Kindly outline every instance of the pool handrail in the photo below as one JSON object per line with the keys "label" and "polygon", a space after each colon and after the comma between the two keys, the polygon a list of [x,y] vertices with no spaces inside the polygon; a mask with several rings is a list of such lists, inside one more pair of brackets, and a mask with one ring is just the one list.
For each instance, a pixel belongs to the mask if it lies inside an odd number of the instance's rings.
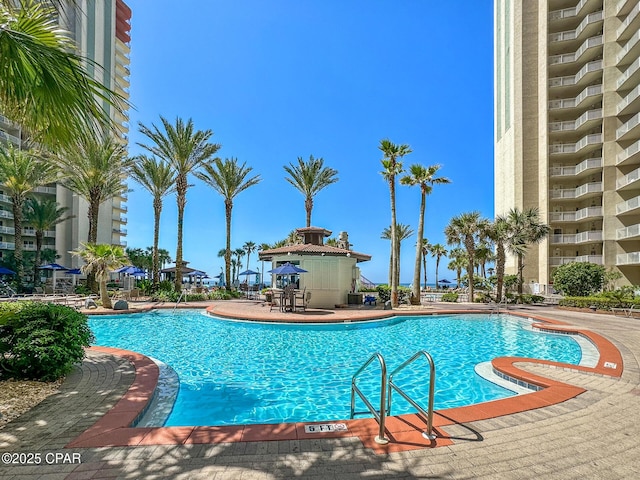
{"label": "pool handrail", "polygon": [[[392,403],[392,391],[395,390],[427,419],[427,431],[422,433],[422,436],[430,440],[435,440],[436,436],[433,432],[433,420],[435,380],[435,366],[432,356],[427,352],[422,350],[417,352],[409,359],[396,368],[389,376],[388,385],[387,415],[390,415]],[[430,369],[429,380],[429,390],[428,407],[426,411],[412,399],[399,387],[393,381],[393,376],[397,373],[416,360],[421,357],[425,357],[429,364]]]}
{"label": "pool handrail", "polygon": [[[379,433],[373,440],[379,444],[386,444],[390,441],[385,437],[385,419],[387,411],[385,403],[386,399],[386,382],[387,372],[385,360],[380,353],[375,353],[364,363],[352,377],[351,400],[351,407],[350,418],[353,419],[355,415],[355,394],[357,393],[368,409],[371,414],[375,417],[379,424]],[[356,382],[357,376],[362,373],[376,358],[380,364],[381,372],[380,403],[380,408],[379,413],[371,404],[357,386]]]}

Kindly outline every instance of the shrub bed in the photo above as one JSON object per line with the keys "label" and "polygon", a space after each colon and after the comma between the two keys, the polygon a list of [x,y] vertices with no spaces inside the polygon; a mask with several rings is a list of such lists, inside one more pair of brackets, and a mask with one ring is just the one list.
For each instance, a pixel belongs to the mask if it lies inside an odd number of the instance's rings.
{"label": "shrub bed", "polygon": [[602,296],[591,296],[587,297],[564,297],[559,302],[559,306],[579,308],[588,308],[595,307],[600,310],[608,310],[612,308],[628,308],[634,305],[638,308],[640,308],[640,299],[629,299],[623,300]]}
{"label": "shrub bed", "polygon": [[449,292],[451,293],[446,293],[442,295],[442,301],[445,302],[450,302],[454,303],[458,301],[458,295],[457,293]]}
{"label": "shrub bed", "polygon": [[14,378],[47,381],[53,381],[70,372],[74,365],[85,357],[84,348],[90,346],[93,336],[88,326],[87,316],[68,306],[27,302],[16,302],[14,303],[0,304],[0,379]]}

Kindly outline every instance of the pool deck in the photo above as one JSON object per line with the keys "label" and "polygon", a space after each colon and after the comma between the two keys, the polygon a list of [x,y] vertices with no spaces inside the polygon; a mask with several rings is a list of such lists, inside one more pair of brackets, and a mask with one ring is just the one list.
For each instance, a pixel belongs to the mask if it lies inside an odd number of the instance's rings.
{"label": "pool deck", "polygon": [[[348,422],[349,436],[331,438],[323,434],[305,434],[302,425],[259,427],[185,427],[143,430],[127,428],[131,417],[139,412],[154,384],[154,369],[145,357],[134,353],[104,349],[91,349],[84,363],[67,378],[60,391],[0,430],[0,453],[41,453],[40,464],[20,465],[0,463],[0,478],[180,478],[249,479],[296,478],[318,479],[399,478],[607,478],[616,479],[640,477],[640,442],[637,437],[640,413],[640,319],[601,314],[568,311],[550,307],[513,307],[513,313],[552,319],[582,331],[601,347],[601,360],[596,368],[559,368],[550,362],[525,362],[508,359],[495,360],[494,367],[547,387],[540,392],[474,407],[437,412],[434,421],[439,437],[434,444],[426,444],[415,427],[424,425],[416,415],[389,419],[387,426],[391,444],[381,448],[371,441],[378,428],[372,420]],[[487,310],[484,305],[438,303],[419,311],[396,310],[392,312],[373,307],[288,313],[272,312],[258,301],[209,302],[210,309],[217,315],[271,321],[283,318],[303,322],[358,320],[392,314],[425,314],[455,310]],[[137,303],[135,308],[147,308],[151,305]]]}

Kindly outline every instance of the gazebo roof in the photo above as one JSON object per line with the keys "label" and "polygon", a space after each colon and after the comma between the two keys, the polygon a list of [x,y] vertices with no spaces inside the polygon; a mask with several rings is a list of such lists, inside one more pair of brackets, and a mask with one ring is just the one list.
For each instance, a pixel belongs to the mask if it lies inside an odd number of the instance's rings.
{"label": "gazebo roof", "polygon": [[300,255],[310,255],[319,256],[323,255],[328,256],[350,256],[355,258],[357,262],[367,261],[371,260],[371,255],[366,254],[327,245],[303,244],[296,244],[267,250],[259,251],[259,260],[269,260],[274,256],[285,255],[290,253]]}

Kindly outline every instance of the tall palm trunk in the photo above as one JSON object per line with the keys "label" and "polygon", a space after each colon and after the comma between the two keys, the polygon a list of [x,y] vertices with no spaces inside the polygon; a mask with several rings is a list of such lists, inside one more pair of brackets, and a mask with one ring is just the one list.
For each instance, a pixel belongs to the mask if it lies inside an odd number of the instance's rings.
{"label": "tall palm trunk", "polygon": [[[88,238],[88,243],[96,244],[98,235],[98,223],[100,202],[93,200],[89,203],[88,214],[89,227]],[[99,288],[96,281],[96,276],[94,272],[87,273],[87,287],[91,292],[95,293]],[[98,198],[93,196],[90,198]]]}
{"label": "tall palm trunk", "polygon": [[102,304],[103,307],[109,309],[113,308],[112,301],[111,303],[111,298],[109,296],[107,286],[107,282],[105,281],[101,281],[100,280],[99,285],[100,296]]}
{"label": "tall palm trunk", "polygon": [[158,253],[160,220],[162,208],[162,200],[159,198],[155,198],[153,203],[154,211],[154,235],[152,257],[152,288],[154,292],[157,291],[159,283],[159,268]]}
{"label": "tall palm trunk", "polygon": [[183,254],[183,231],[184,211],[186,204],[186,192],[188,187],[186,175],[178,175],[176,181],[177,203],[178,212],[177,229],[176,265],[175,272],[174,290],[177,292],[181,291],[182,287],[182,276]]}
{"label": "tall palm trunk", "polygon": [[427,284],[427,260],[426,255],[422,255],[422,259],[424,272],[424,286],[426,290]]}
{"label": "tall palm trunk", "polygon": [[496,284],[497,292],[497,300],[499,303],[502,299],[504,279],[504,274],[506,257],[504,245],[502,242],[497,242],[496,247],[496,266],[497,286]]}
{"label": "tall palm trunk", "polygon": [[398,307],[398,252],[397,224],[395,190],[395,177],[393,177],[389,180],[390,186],[391,220],[391,239],[392,247],[391,251],[392,259],[391,290],[391,303],[392,307]]}
{"label": "tall palm trunk", "polygon": [[469,301],[473,303],[474,295],[474,251],[475,243],[472,237],[465,240],[465,247],[468,253],[467,272],[468,279],[469,285]]}
{"label": "tall palm trunk", "polygon": [[435,275],[435,279],[436,289],[438,285],[438,274],[440,259],[441,258],[440,255],[436,255],[436,262]]}
{"label": "tall palm trunk", "polygon": [[422,254],[422,241],[424,230],[424,218],[426,198],[425,192],[421,189],[421,201],[416,246],[416,252],[414,266],[413,284],[412,299],[414,304],[420,304],[420,274]]}
{"label": "tall palm trunk", "polygon": [[311,215],[313,207],[313,201],[312,197],[307,197],[305,200],[306,220],[306,226],[309,227],[311,226]]}
{"label": "tall palm trunk", "polygon": [[18,195],[12,195],[12,211],[14,218],[14,239],[15,244],[14,257],[16,269],[16,288],[18,292],[21,292],[24,272],[23,251],[22,228],[23,198]]}
{"label": "tall palm trunk", "polygon": [[35,234],[36,242],[36,247],[34,263],[33,271],[34,277],[34,286],[40,286],[40,281],[39,268],[41,261],[41,253],[43,241],[43,237],[44,235],[42,231],[36,230]]}
{"label": "tall palm trunk", "polygon": [[[225,263],[225,278],[227,279],[226,284],[226,290],[230,290],[232,282],[231,271],[231,229],[232,207],[232,202],[225,199],[226,234],[226,240]],[[234,274],[235,277],[235,271]]]}
{"label": "tall palm trunk", "polygon": [[517,290],[519,295],[523,295],[523,271],[524,267],[523,260],[523,255],[518,253],[517,258],[518,282],[518,286]]}

